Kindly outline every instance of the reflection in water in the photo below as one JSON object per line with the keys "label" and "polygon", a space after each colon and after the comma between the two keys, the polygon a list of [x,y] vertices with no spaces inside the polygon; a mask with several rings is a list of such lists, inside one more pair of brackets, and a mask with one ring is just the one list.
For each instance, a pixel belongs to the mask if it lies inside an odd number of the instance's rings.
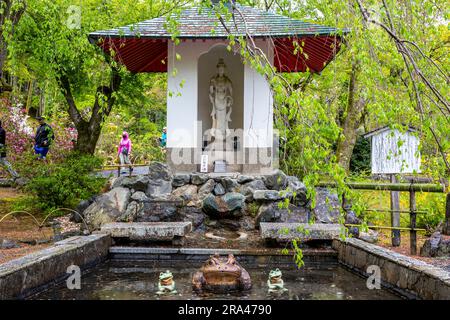
{"label": "reflection in water", "polygon": [[81,282],[81,290],[70,290],[65,287],[65,282],[58,286],[51,288],[32,297],[32,299],[59,299],[120,300],[168,300],[231,299],[257,300],[264,299],[303,300],[330,300],[373,299],[377,300],[400,299],[397,296],[385,290],[369,290],[366,286],[366,281],[339,266],[323,269],[300,270],[285,268],[281,268],[285,287],[289,290],[282,292],[268,292],[267,280],[271,268],[247,268],[252,280],[253,285],[251,290],[247,292],[236,292],[221,294],[213,294],[209,293],[195,294],[192,289],[192,277],[198,268],[186,268],[185,264],[172,268],[173,275],[177,283],[177,294],[165,296],[157,295],[160,272],[166,272],[166,267],[159,267],[149,268],[142,262],[123,267],[109,261],[100,265],[89,273],[83,276]]}

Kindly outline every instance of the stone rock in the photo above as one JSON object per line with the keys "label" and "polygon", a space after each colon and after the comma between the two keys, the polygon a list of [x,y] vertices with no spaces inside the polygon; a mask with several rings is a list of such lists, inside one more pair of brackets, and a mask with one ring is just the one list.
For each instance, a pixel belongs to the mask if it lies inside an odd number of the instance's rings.
{"label": "stone rock", "polygon": [[307,201],[308,201],[307,196],[307,191],[306,187],[297,177],[293,176],[287,176],[287,180],[288,186],[287,184],[288,191],[292,192],[293,194],[293,199],[296,204],[302,205],[306,205]]}
{"label": "stone rock", "polygon": [[213,192],[216,196],[220,196],[225,194],[226,193],[225,189],[221,183],[219,183],[215,185]]}
{"label": "stone rock", "polygon": [[205,213],[214,218],[227,218],[238,217],[242,216],[245,208],[245,198],[242,194],[238,193],[227,193],[223,196],[219,197],[211,194],[206,197],[203,201],[202,209]]}
{"label": "stone rock", "polygon": [[240,184],[244,184],[250,182],[254,180],[254,177],[245,175],[239,175],[237,179],[237,182]]}
{"label": "stone rock", "polygon": [[191,183],[195,185],[201,185],[208,181],[209,179],[209,178],[208,174],[202,173],[193,173],[191,176]]}
{"label": "stone rock", "polygon": [[[350,210],[346,212],[345,224],[361,224],[361,220],[357,218],[356,214],[351,210]],[[358,227],[348,227],[348,232],[355,237],[359,237],[360,232]]]}
{"label": "stone rock", "polygon": [[221,228],[222,228],[233,231],[237,231],[240,230],[241,226],[239,220],[233,219],[222,219],[218,221],[218,226],[215,226]]}
{"label": "stone rock", "polygon": [[216,228],[216,227],[220,226],[217,220],[213,219],[211,219],[207,218],[206,220],[205,218],[205,225],[212,228]]}
{"label": "stone rock", "polygon": [[420,252],[420,256],[433,257],[450,257],[450,239],[446,240],[443,237],[440,232],[434,232],[430,238],[426,240]]}
{"label": "stone rock", "polygon": [[10,249],[19,248],[20,246],[17,242],[9,239],[0,239],[0,249]]}
{"label": "stone rock", "polygon": [[258,228],[261,222],[274,222],[297,223],[308,223],[309,219],[310,212],[305,208],[296,206],[292,204],[289,204],[288,208],[280,208],[280,202],[270,203],[264,204],[259,208],[258,213],[255,220],[256,226]]}
{"label": "stone rock", "polygon": [[361,222],[361,221],[352,210],[348,211],[346,213],[345,223],[348,224],[360,224]]}
{"label": "stone rock", "polygon": [[23,187],[28,184],[30,180],[24,177],[19,177],[15,179],[14,180],[14,185],[19,187]]}
{"label": "stone rock", "polygon": [[191,176],[189,175],[191,174],[176,174],[175,176],[174,174],[172,185],[174,187],[180,187],[190,183]]}
{"label": "stone rock", "polygon": [[143,212],[144,206],[144,205],[145,204],[134,201],[133,201],[128,205],[127,209],[124,214],[120,216],[117,220],[117,221],[124,222],[131,222],[135,221],[136,217]]}
{"label": "stone rock", "polygon": [[0,178],[0,187],[3,188],[8,188],[13,186],[14,184],[14,180],[12,179],[8,179]]}
{"label": "stone rock", "polygon": [[437,254],[437,256],[442,257],[450,257],[450,239],[446,240],[441,240]]}
{"label": "stone rock", "polygon": [[138,192],[133,193],[131,197],[131,201],[132,200],[139,202],[145,202],[149,200],[149,199],[145,194],[145,193],[141,191],[136,191]]}
{"label": "stone rock", "polygon": [[316,222],[321,223],[338,223],[340,215],[340,209],[341,205],[338,198],[337,194],[331,192],[325,188],[316,188],[316,206],[313,211],[313,213]]}
{"label": "stone rock", "polygon": [[374,243],[378,242],[378,232],[369,229],[367,232],[363,232],[361,231],[359,232],[359,236],[358,238],[369,243]]}
{"label": "stone rock", "polygon": [[84,218],[84,213],[87,208],[94,202],[97,196],[94,196],[89,199],[81,201],[74,210],[75,211],[78,213],[72,212],[70,217],[70,221],[77,223],[81,223],[83,218]]}
{"label": "stone rock", "polygon": [[242,230],[249,231],[255,230],[256,227],[254,218],[249,216],[243,216],[239,221]]}
{"label": "stone rock", "polygon": [[281,219],[281,209],[279,209],[277,205],[273,203],[268,203],[270,204],[265,204],[261,205],[258,211],[256,218],[256,226],[259,227],[260,223],[263,222],[279,222]]}
{"label": "stone rock", "polygon": [[172,193],[170,198],[175,199],[179,198],[186,202],[189,202],[197,196],[197,192],[198,188],[196,185],[185,185],[183,186],[178,188],[174,191]]}
{"label": "stone rock", "polygon": [[237,180],[229,177],[222,177],[220,180],[220,182],[224,188],[226,192],[236,192],[239,186]]}
{"label": "stone rock", "polygon": [[150,180],[165,180],[167,181],[172,180],[172,173],[169,167],[165,164],[157,162],[154,162],[149,165],[149,172],[147,176],[148,176]]}
{"label": "stone rock", "polygon": [[133,177],[125,176],[121,176],[116,179],[112,185],[112,189],[119,187],[121,187],[135,190],[136,191],[141,191],[145,192],[150,181],[149,177],[145,175],[138,175],[136,176],[131,176]]}
{"label": "stone rock", "polygon": [[331,240],[339,237],[342,227],[338,224],[319,224],[297,223],[269,223],[261,223],[261,237],[266,240],[275,240],[279,242],[287,242],[296,239],[300,239],[305,241],[312,240]]}
{"label": "stone rock", "polygon": [[173,222],[171,223],[111,223],[102,227],[101,232],[110,234],[112,238],[124,238],[137,241],[166,241],[173,240],[177,237],[183,237],[192,230],[192,225],[188,222]]}
{"label": "stone rock", "polygon": [[175,221],[176,219],[178,208],[180,204],[176,201],[164,200],[151,200],[144,203],[144,207],[137,215],[134,221],[139,222],[164,222]]}
{"label": "stone rock", "polygon": [[287,176],[281,170],[277,169],[272,174],[263,176],[263,180],[267,188],[267,189],[274,190],[281,190],[286,188],[288,183]]}
{"label": "stone rock", "polygon": [[202,208],[188,207],[183,207],[179,209],[179,214],[180,216],[182,221],[188,221],[192,223],[194,230],[200,228],[201,228],[205,221],[206,216],[201,209]]}
{"label": "stone rock", "polygon": [[256,190],[255,192],[254,190],[253,196],[254,200],[271,201],[275,201],[283,199],[284,197],[279,191],[275,190]]}
{"label": "stone rock", "polygon": [[243,194],[246,198],[246,202],[250,202],[254,200],[254,199],[253,195],[255,191],[260,190],[267,190],[267,189],[263,181],[259,179],[254,179],[256,180],[246,183],[239,188],[239,193]]}
{"label": "stone rock", "polygon": [[202,206],[202,202],[208,195],[212,193],[215,186],[215,182],[213,179],[209,179],[208,181],[199,188],[198,187],[198,192],[186,205],[190,207],[196,207],[201,208]]}
{"label": "stone rock", "polygon": [[201,186],[198,191],[198,196],[199,200],[203,201],[209,194],[213,192],[216,182],[215,183],[214,179],[209,179],[206,183]]}
{"label": "stone rock", "polygon": [[172,191],[172,181],[170,180],[165,180],[160,179],[156,180],[151,180],[148,185],[147,187],[146,194],[150,199],[167,199],[170,195]]}
{"label": "stone rock", "polygon": [[104,223],[114,222],[123,214],[124,214],[127,208],[131,194],[131,191],[128,189],[119,187],[113,189],[110,191],[97,197],[93,203],[86,209],[84,213],[85,219],[88,225],[93,229],[97,229],[101,227]]}

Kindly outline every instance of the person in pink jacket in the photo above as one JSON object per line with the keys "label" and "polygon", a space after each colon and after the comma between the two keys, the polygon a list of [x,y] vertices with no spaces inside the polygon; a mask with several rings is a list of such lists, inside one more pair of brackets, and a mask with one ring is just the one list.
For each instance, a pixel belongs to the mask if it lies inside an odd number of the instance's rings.
{"label": "person in pink jacket", "polygon": [[[128,134],[125,130],[122,135],[122,138],[119,145],[118,150],[118,156],[120,160],[120,165],[127,164],[131,164],[130,159],[131,152],[132,148],[132,144]],[[126,169],[127,168],[123,167],[121,168],[122,174],[126,174]],[[130,171],[134,170],[130,166]]]}

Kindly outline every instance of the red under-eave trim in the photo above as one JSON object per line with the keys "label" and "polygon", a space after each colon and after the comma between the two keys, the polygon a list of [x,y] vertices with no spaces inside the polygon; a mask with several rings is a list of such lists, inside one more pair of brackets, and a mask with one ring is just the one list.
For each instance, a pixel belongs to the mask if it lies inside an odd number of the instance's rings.
{"label": "red under-eave trim", "polygon": [[[274,45],[274,66],[278,72],[305,72],[308,70],[313,73],[322,71],[327,64],[332,60],[340,48],[341,40],[339,36],[317,36],[281,38],[277,38],[273,39]],[[168,45],[166,39],[124,38],[106,38],[103,42],[97,43],[106,53],[110,54],[111,47],[115,52],[115,60],[125,65],[129,71],[134,73],[145,72],[167,72],[167,67]],[[300,51],[294,54],[295,47],[293,42],[296,41],[300,44],[304,42],[302,54]]]}
{"label": "red under-eave trim", "polygon": [[167,40],[163,39],[124,38],[106,38],[103,42],[97,44],[109,55],[111,47],[115,52],[114,59],[126,66],[129,71],[134,73],[145,72],[167,72],[167,61],[168,49]]}
{"label": "red under-eave trim", "polygon": [[[274,40],[275,47],[274,52],[274,65],[278,72],[305,72],[309,69],[310,72],[321,72],[324,68],[334,57],[340,49],[341,40],[339,36],[310,36],[308,37],[278,38]],[[294,42],[296,40],[303,50],[302,54],[299,49],[295,55],[294,53],[295,49]],[[302,42],[305,44],[302,46]]]}

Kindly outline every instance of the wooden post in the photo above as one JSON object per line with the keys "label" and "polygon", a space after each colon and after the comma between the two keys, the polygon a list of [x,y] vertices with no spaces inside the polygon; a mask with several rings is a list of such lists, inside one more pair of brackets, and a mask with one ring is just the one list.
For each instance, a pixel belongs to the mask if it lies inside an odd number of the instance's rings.
{"label": "wooden post", "polygon": [[410,254],[412,255],[416,255],[417,253],[417,246],[416,229],[415,231],[416,225],[416,204],[415,191],[411,190],[410,193],[410,229],[411,227],[410,234]]}
{"label": "wooden post", "polygon": [[450,235],[450,192],[446,197],[445,216],[443,231],[443,234],[446,235]]}
{"label": "wooden post", "polygon": [[121,171],[121,167],[119,164],[118,169],[118,177],[120,177]]}
{"label": "wooden post", "polygon": [[[391,226],[394,227],[400,227],[400,214],[399,209],[400,211],[399,194],[401,194],[397,191],[391,191],[390,203],[391,205]],[[400,246],[401,242],[401,234],[400,230],[393,229],[391,232],[391,238],[392,246],[396,247]],[[395,174],[391,174],[391,183],[397,183]]]}

